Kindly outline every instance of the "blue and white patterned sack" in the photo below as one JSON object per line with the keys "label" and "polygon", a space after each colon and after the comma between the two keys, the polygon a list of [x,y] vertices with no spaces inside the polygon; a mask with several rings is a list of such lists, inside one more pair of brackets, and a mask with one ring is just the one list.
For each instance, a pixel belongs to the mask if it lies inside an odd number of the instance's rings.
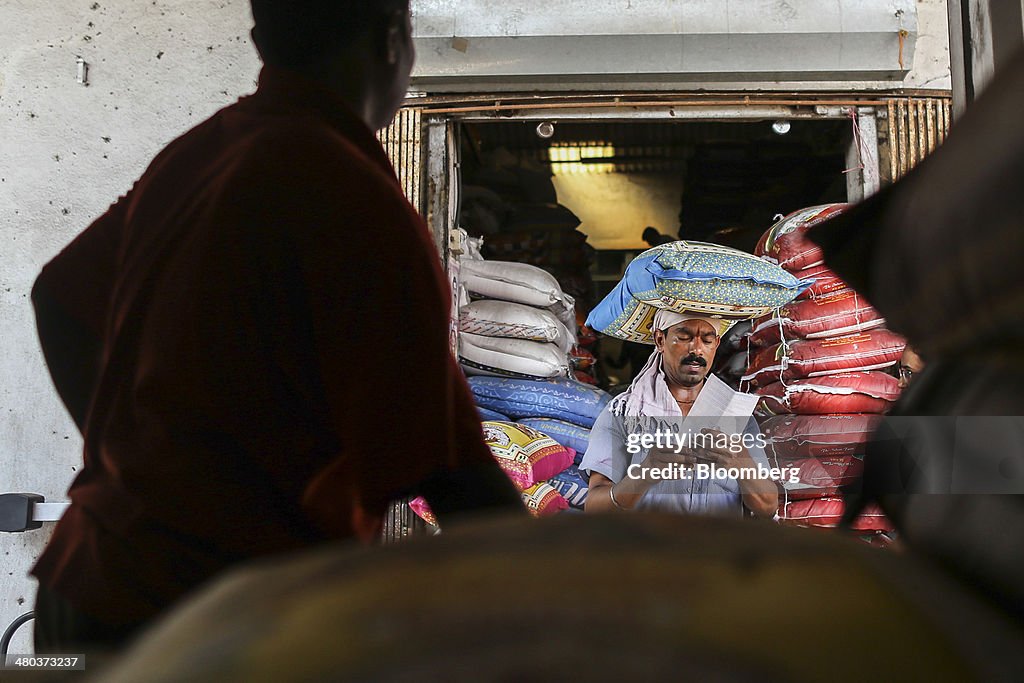
{"label": "blue and white patterned sack", "polygon": [[530,427],[550,437],[561,445],[576,450],[576,463],[578,464],[587,448],[590,435],[589,429],[559,419],[543,417],[545,418],[523,418],[518,420],[519,423]]}
{"label": "blue and white patterned sack", "polygon": [[558,491],[567,501],[571,508],[582,510],[586,500],[589,489],[588,482],[579,470],[575,464],[546,482]]}
{"label": "blue and white patterned sack", "polygon": [[595,387],[573,380],[561,378],[546,381],[482,376],[474,376],[467,379],[477,405],[508,415],[514,419],[529,417],[550,417],[588,428],[592,427],[598,416],[610,399],[609,394]]}
{"label": "blue and white patterned sack", "polygon": [[[477,411],[480,417],[481,422],[486,421],[500,421],[509,422],[513,421],[507,416],[492,410],[478,406],[477,407]],[[564,446],[566,444],[559,444]]]}
{"label": "blue and white patterned sack", "polygon": [[649,249],[638,256],[630,263],[622,280],[591,312],[586,324],[591,328],[607,335],[630,341],[653,344],[651,328],[654,313],[658,308],[682,313],[691,312],[699,315],[731,321],[737,321],[761,316],[792,301],[808,286],[778,266],[751,254],[723,246],[700,242],[677,241]]}

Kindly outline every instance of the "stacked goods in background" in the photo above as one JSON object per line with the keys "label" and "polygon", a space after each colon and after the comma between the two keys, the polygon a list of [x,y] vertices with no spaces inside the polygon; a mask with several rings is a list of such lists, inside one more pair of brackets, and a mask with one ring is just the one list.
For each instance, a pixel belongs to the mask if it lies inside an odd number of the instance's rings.
{"label": "stacked goods in background", "polygon": [[591,428],[610,398],[607,393],[595,387],[567,378],[558,378],[547,381],[481,376],[469,377],[469,385],[482,418],[518,423],[520,427],[537,432],[575,453],[566,467],[548,477],[546,483],[563,495],[571,509],[582,510],[588,490],[588,482],[578,469],[587,447]]}
{"label": "stacked goods in background", "polygon": [[463,260],[460,265],[461,286],[473,300],[461,304],[459,315],[459,360],[467,375],[488,375],[529,379],[546,379],[569,376],[570,371],[570,352],[575,344],[575,312],[573,298],[565,294],[551,275],[542,269],[526,264],[499,261]]}
{"label": "stacked goods in background", "polygon": [[[811,284],[796,300],[773,313],[754,320],[747,342],[749,363],[740,385],[744,389],[754,388],[763,398],[759,407],[760,427],[770,446],[768,455],[777,466],[799,470],[799,483],[781,483],[780,521],[788,525],[835,527],[844,512],[840,487],[857,482],[862,471],[865,445],[881,419],[899,396],[899,381],[885,371],[900,359],[906,340],[885,328],[885,321],[867,301],[825,266],[822,251],[804,236],[808,229],[846,209],[846,204],[831,204],[800,210],[782,219],[765,233],[754,252]],[[853,523],[853,528],[881,545],[894,527],[877,508],[869,508]]]}
{"label": "stacked goods in background", "polygon": [[[528,426],[505,421],[483,421],[482,426],[485,441],[496,461],[518,490],[527,509],[533,516],[540,517],[552,515],[568,508],[568,502],[547,480],[560,474],[572,465],[576,454],[573,449],[564,447],[551,438]],[[428,504],[421,496],[410,501],[410,508],[427,523],[437,526],[437,521]]]}
{"label": "stacked goods in background", "polygon": [[596,384],[592,369],[597,360],[588,347],[596,340],[593,334],[578,334],[579,323],[574,298],[564,292],[551,274],[536,266],[505,261],[463,260],[460,267],[461,286],[472,300],[461,304],[459,320],[459,357],[467,374],[482,374],[530,379],[547,379],[559,376],[574,376],[580,381]]}
{"label": "stacked goods in background", "polygon": [[558,203],[550,168],[531,159],[518,157],[503,147],[486,155],[477,168],[468,163],[461,193],[459,224],[471,237],[483,237],[482,255],[488,259],[528,264],[541,268],[553,276],[563,291],[574,299],[584,318],[594,304],[596,292],[590,270],[595,251],[587,242],[587,235],[577,229],[582,221],[569,209]]}

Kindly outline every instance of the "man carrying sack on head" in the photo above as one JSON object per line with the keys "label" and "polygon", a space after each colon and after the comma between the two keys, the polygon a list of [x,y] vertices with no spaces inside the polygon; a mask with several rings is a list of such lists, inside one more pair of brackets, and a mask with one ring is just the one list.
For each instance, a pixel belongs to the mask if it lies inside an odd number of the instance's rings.
{"label": "man carrying sack on head", "polygon": [[590,491],[585,508],[587,512],[639,509],[698,514],[741,515],[744,507],[759,517],[774,517],[779,500],[775,481],[766,474],[771,470],[763,449],[764,440],[751,416],[759,397],[736,392],[709,372],[722,336],[734,321],[657,309],[651,326],[655,350],[628,390],[609,403],[593,427],[588,448],[579,469],[589,472]]}

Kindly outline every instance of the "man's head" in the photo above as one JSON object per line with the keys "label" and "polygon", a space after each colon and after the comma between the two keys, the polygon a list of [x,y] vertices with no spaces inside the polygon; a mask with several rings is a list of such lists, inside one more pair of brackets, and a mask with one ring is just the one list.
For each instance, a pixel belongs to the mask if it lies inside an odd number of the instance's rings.
{"label": "man's head", "polygon": [[915,374],[919,373],[924,370],[925,364],[923,360],[910,346],[906,346],[898,365],[897,370],[897,375],[901,389],[905,388],[910,382]]}
{"label": "man's head", "polygon": [[270,65],[286,68],[323,82],[350,100],[366,123],[375,130],[387,126],[404,99],[415,55],[412,41],[409,0],[250,0],[254,21],[252,38],[263,61]]}
{"label": "man's head", "polygon": [[659,242],[660,234],[656,228],[649,226],[644,229],[641,239],[651,246],[658,246]]}
{"label": "man's head", "polygon": [[667,314],[661,311],[655,316],[654,329],[655,346],[663,355],[662,367],[669,385],[676,385],[690,387],[700,384],[707,376],[713,363],[721,338],[721,332],[729,326],[724,321],[708,319],[696,316],[688,317],[683,314]]}

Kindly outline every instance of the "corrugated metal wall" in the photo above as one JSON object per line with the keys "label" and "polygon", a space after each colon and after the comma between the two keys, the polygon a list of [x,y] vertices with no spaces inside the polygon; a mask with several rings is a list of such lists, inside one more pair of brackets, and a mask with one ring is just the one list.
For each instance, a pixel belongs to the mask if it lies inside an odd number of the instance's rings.
{"label": "corrugated metal wall", "polygon": [[[415,108],[403,108],[397,114],[392,124],[378,132],[377,136],[394,166],[406,197],[422,214],[423,152],[420,110]],[[421,533],[426,526],[412,511],[405,500],[393,504],[385,519],[382,534],[382,541],[387,544],[411,535]]]}
{"label": "corrugated metal wall", "polygon": [[888,168],[890,181],[895,181],[902,177],[941,144],[948,134],[951,123],[952,100],[948,97],[934,98],[907,97],[887,99],[888,139],[884,141],[884,147],[888,154],[889,160]]}
{"label": "corrugated metal wall", "polygon": [[421,111],[416,108],[403,108],[397,114],[392,124],[378,132],[377,136],[395,168],[404,191],[411,204],[422,212],[422,170],[423,152],[421,126]]}

